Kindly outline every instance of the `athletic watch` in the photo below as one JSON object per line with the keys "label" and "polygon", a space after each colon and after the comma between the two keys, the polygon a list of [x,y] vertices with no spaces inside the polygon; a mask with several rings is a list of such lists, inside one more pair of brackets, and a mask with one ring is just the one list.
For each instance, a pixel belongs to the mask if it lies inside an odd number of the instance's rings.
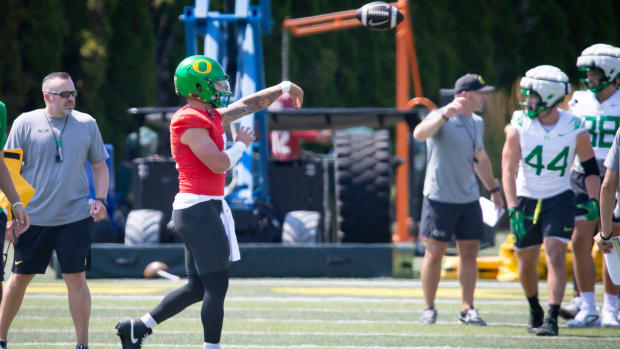
{"label": "athletic watch", "polygon": [[107,206],[107,202],[105,198],[101,198],[99,197],[94,199],[97,201],[99,201],[105,206]]}

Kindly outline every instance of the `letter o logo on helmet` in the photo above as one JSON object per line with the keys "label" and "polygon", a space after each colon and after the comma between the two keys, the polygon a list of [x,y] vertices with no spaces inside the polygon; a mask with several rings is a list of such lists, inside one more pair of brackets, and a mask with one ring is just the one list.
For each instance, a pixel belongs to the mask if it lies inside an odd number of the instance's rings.
{"label": "letter o logo on helmet", "polygon": [[[207,60],[203,59],[199,59],[195,61],[194,61],[192,65],[192,69],[196,72],[202,74],[207,74],[211,72],[212,70],[212,63]],[[203,71],[199,68],[204,67]],[[201,63],[205,63],[202,66]]]}

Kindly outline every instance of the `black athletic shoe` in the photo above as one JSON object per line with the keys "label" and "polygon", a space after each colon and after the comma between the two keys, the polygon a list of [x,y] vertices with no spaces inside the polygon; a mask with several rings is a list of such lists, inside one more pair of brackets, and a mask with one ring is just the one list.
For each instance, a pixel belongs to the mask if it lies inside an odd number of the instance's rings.
{"label": "black athletic shoe", "polygon": [[6,340],[0,340],[0,349],[7,349],[7,344]]}
{"label": "black athletic shoe", "polygon": [[146,327],[140,319],[128,319],[118,323],[115,327],[117,330],[117,335],[120,337],[122,346],[123,349],[139,349],[141,348],[145,338],[152,334],[152,329]]}
{"label": "black athletic shoe", "polygon": [[539,305],[538,307],[534,309],[530,309],[530,318],[527,329],[527,332],[534,334],[536,334],[538,329],[539,328],[543,325],[544,311]]}
{"label": "black athletic shoe", "polygon": [[486,326],[486,322],[482,319],[477,309],[473,308],[470,308],[470,309],[463,311],[459,313],[459,320],[462,324],[471,325],[482,326]]}
{"label": "black athletic shoe", "polygon": [[80,344],[76,346],[76,349],[88,349],[88,346],[82,345],[84,344]]}
{"label": "black athletic shoe", "polygon": [[556,319],[549,317],[545,317],[544,322],[543,320],[543,325],[536,330],[536,335],[539,336],[558,336],[559,331],[558,328],[557,319]]}

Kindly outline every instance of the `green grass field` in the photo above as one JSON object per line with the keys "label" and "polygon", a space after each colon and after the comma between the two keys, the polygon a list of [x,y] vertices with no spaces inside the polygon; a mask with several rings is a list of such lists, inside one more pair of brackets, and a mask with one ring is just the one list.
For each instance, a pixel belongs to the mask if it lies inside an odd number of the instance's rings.
{"label": "green grass field", "polygon": [[[400,279],[232,279],[228,293],[222,341],[223,347],[229,349],[276,348],[430,348],[620,348],[620,330],[600,328],[592,329],[569,329],[561,319],[560,336],[555,338],[536,338],[525,331],[528,318],[527,304],[517,283],[501,283],[493,281],[479,281],[475,303],[490,326],[484,327],[471,327],[458,324],[457,313],[460,308],[460,289],[455,281],[442,281],[438,295],[438,324],[430,326],[417,324],[422,304],[422,289],[419,281]],[[29,289],[20,312],[14,322],[9,337],[9,348],[75,348],[75,338],[71,318],[67,307],[64,283],[47,276],[36,278]],[[163,295],[182,284],[160,280],[89,280],[93,301],[90,329],[90,348],[121,348],[113,327],[119,319],[141,316],[159,302]],[[195,305],[156,328],[154,335],[147,339],[144,348],[202,348],[202,331],[199,305]],[[541,301],[546,305],[546,284],[541,283]],[[600,284],[596,293],[601,294]]]}

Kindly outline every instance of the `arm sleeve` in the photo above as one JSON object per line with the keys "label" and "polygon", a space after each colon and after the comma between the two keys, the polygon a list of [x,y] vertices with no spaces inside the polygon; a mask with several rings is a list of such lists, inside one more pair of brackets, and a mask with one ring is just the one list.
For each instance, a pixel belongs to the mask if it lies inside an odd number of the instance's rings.
{"label": "arm sleeve", "polygon": [[607,169],[612,170],[617,172],[619,171],[620,149],[620,129],[616,134],[612,145],[605,160],[604,164]]}

